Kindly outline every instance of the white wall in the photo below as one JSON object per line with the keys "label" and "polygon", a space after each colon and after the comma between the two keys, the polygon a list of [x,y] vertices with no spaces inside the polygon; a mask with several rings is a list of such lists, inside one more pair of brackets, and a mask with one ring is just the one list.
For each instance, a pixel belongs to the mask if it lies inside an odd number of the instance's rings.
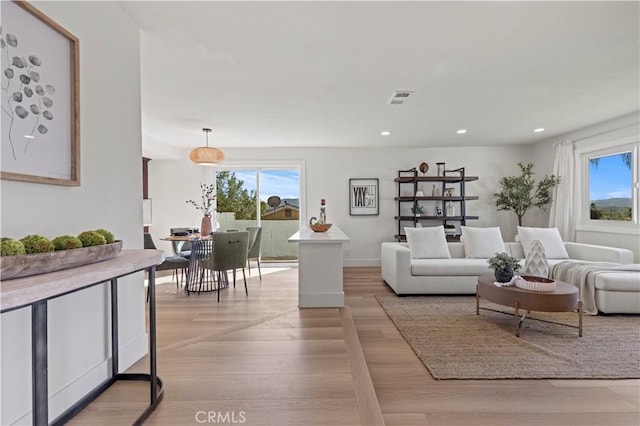
{"label": "white wall", "polygon": [[[380,265],[380,242],[394,240],[398,225],[394,219],[397,209],[394,199],[397,189],[394,180],[398,170],[416,167],[424,161],[431,165],[430,173],[435,174],[435,162],[444,161],[448,168],[466,167],[466,174],[481,177],[478,181],[467,184],[468,195],[478,195],[480,200],[467,202],[468,215],[479,215],[480,220],[467,222],[469,226],[500,226],[505,240],[513,241],[517,221],[512,212],[496,212],[492,194],[497,190],[500,177],[517,172],[517,162],[524,161],[528,149],[521,147],[469,147],[465,148],[437,148],[341,149],[329,148],[225,149],[226,165],[246,162],[303,161],[306,187],[303,192],[301,211],[306,211],[305,223],[309,216],[316,215],[321,197],[327,200],[327,220],[342,228],[352,240],[345,248],[345,265]],[[200,216],[194,208],[185,203],[187,199],[200,197],[199,181],[207,181],[210,170],[190,163],[186,152],[181,160],[154,160],[149,163],[149,186],[150,196],[153,200],[153,225],[150,230],[160,248],[170,252],[171,246],[165,242],[159,242],[159,238],[168,234],[170,226],[199,224]],[[380,182],[380,216],[350,216],[348,205],[348,178],[378,178]]]}
{"label": "white wall", "polygon": [[[574,149],[579,150],[592,147],[603,147],[610,144],[633,137],[637,138],[640,134],[640,114],[636,112],[631,114],[574,131],[534,145],[532,149],[532,158],[536,165],[536,172],[541,175],[552,172],[555,149],[553,143],[567,139],[574,141]],[[613,232],[608,228],[598,229],[588,228],[581,224],[577,224],[576,231],[576,242],[605,245],[629,249],[633,251],[636,263],[640,262],[640,234],[638,230],[626,232]],[[537,226],[548,226],[548,212],[546,214],[537,218]],[[579,158],[576,158],[576,167],[580,166]]]}
{"label": "white wall", "polygon": [[[125,249],[142,248],[140,83],[139,72],[139,30],[115,2],[32,2],[36,6],[80,39],[81,186],[76,188],[1,180],[1,235],[17,238],[34,233],[52,237],[63,234],[77,234],[85,230],[101,227],[111,230],[117,238],[123,240]],[[105,287],[99,286],[49,302],[49,375],[50,419],[54,418],[78,398],[107,377],[109,346],[109,304]],[[1,424],[30,424],[31,399],[30,308],[2,314],[1,335]],[[125,369],[146,352],[144,288],[142,273],[120,281],[120,331],[121,369]]]}

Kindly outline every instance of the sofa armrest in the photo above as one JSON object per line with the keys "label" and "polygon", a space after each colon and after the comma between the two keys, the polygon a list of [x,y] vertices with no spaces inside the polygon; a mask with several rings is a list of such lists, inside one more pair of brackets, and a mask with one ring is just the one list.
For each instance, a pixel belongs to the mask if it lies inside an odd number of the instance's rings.
{"label": "sofa armrest", "polygon": [[604,246],[580,243],[565,242],[565,247],[569,255],[570,259],[590,261],[601,262],[629,263],[633,263],[633,252],[629,250],[625,249]]}
{"label": "sofa armrest", "polygon": [[392,288],[397,291],[400,285],[409,281],[411,273],[411,253],[409,249],[405,244],[389,242],[383,242],[381,246],[381,266],[382,276],[385,282]]}

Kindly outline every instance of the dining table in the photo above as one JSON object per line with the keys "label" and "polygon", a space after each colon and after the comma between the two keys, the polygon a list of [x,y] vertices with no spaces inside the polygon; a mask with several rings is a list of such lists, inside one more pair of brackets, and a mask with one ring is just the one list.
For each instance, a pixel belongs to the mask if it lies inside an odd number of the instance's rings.
{"label": "dining table", "polygon": [[[202,236],[198,233],[189,233],[186,235],[174,235],[160,238],[160,240],[174,242],[179,241],[190,242],[192,246],[189,261],[184,289],[187,294],[193,293],[212,292],[217,290],[217,283],[220,278],[209,269],[203,266],[202,262],[210,257],[214,235],[210,235]],[[226,280],[222,280],[226,285]]]}

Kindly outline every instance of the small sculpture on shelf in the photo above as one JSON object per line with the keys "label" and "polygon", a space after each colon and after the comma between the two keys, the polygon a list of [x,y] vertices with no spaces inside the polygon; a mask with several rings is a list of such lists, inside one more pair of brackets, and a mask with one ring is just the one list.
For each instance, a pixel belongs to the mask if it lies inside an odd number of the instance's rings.
{"label": "small sculpture on shelf", "polygon": [[436,215],[437,217],[441,217],[443,214],[442,208],[440,206],[436,206],[435,209]]}

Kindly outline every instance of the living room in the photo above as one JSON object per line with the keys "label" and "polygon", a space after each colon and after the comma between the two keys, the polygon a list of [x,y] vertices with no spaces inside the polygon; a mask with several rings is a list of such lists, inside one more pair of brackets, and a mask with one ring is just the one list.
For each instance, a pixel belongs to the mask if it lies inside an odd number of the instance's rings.
{"label": "living room", "polygon": [[[619,144],[638,143],[640,102],[638,98],[638,3],[630,2],[610,6],[603,2],[578,3],[575,7],[602,8],[585,14],[564,10],[572,6],[553,3],[531,15],[530,20],[513,18],[512,33],[494,32],[461,3],[449,6],[462,10],[462,22],[433,13],[429,25],[448,34],[466,27],[456,44],[440,37],[440,45],[425,51],[445,61],[426,65],[419,77],[429,82],[418,85],[417,77],[404,74],[411,47],[388,59],[381,53],[360,69],[351,69],[349,84],[337,84],[345,71],[308,71],[309,81],[329,80],[321,87],[321,93],[334,86],[347,98],[357,98],[353,105],[342,107],[305,110],[305,106],[286,96],[288,87],[281,82],[278,91],[251,85],[240,98],[264,97],[270,108],[252,112],[249,104],[225,108],[226,97],[199,116],[150,82],[153,74],[161,72],[166,39],[150,39],[151,35],[166,30],[165,24],[137,21],[146,7],[149,17],[172,15],[151,5],[110,2],[35,2],[33,4],[80,39],[80,92],[81,186],[69,187],[2,180],[2,236],[18,237],[34,233],[52,236],[104,226],[112,229],[128,248],[142,248],[141,157],[150,156],[150,195],[154,204],[154,222],[150,230],[156,241],[173,225],[189,225],[201,219],[184,201],[199,198],[199,183],[211,179],[210,171],[188,161],[188,150],[204,143],[201,127],[214,127],[210,143],[226,152],[226,167],[300,166],[302,183],[300,216],[303,221],[316,214],[320,198],[328,199],[328,218],[352,236],[344,254],[345,267],[380,267],[380,243],[393,240],[397,171],[428,163],[433,174],[438,161],[452,168],[465,167],[468,174],[480,177],[468,190],[480,198],[468,206],[479,219],[467,225],[481,227],[499,226],[506,241],[514,241],[517,221],[511,212],[498,212],[492,198],[502,177],[518,173],[517,162],[534,163],[537,177],[553,171],[556,141],[572,140],[576,152],[596,151]],[[71,330],[73,337],[50,339],[51,380],[58,399],[51,405],[57,413],[67,406],[73,394],[82,394],[103,374],[108,343],[95,329],[105,326],[108,302],[103,290],[97,288],[50,304],[50,322],[59,335]],[[30,313],[24,310],[2,314],[2,424],[24,419],[30,409]],[[121,341],[126,343],[121,365],[131,365],[146,352],[142,276],[123,280],[122,298]],[[358,34],[357,4],[349,4],[349,15],[333,10],[322,14],[325,27],[311,27],[300,49],[313,50],[311,40],[331,37],[331,26],[353,28],[354,44],[334,60],[339,64],[363,45],[368,55],[386,43],[364,43],[371,34]],[[640,236],[637,223],[632,229],[610,229],[577,224],[574,241],[630,249],[640,263]],[[347,189],[349,178],[379,178],[380,187],[380,215],[367,217],[349,216]],[[210,77],[220,86],[241,87],[249,83],[234,76],[234,56],[221,49],[210,61],[227,66],[221,75],[208,74],[194,87],[184,90],[193,102],[216,98],[216,94],[202,91]],[[374,90],[358,88],[357,81],[370,73],[376,63],[391,63],[400,76],[391,85],[381,84]],[[493,79],[464,63],[465,58],[444,56],[448,42],[452,47],[468,44],[469,60],[486,54],[486,65],[499,64]],[[280,103],[297,105],[301,113],[288,117],[291,125],[309,120],[323,124],[290,134],[275,116]],[[514,38],[524,21],[550,35],[537,45],[527,37],[503,56],[505,39]],[[363,3],[362,19],[374,19],[370,31],[384,37],[390,22],[383,18],[387,10]],[[246,31],[249,24],[231,19],[234,6],[242,18],[260,16],[253,4],[225,5],[219,16]],[[548,211],[533,209],[525,217],[525,226],[548,227]],[[260,146],[249,143],[231,130],[255,125],[251,137],[260,141],[260,132],[270,128]],[[415,90],[404,105],[386,105],[394,90]],[[350,122],[362,130],[361,116],[369,116],[367,127],[358,134],[357,144],[345,141]],[[168,98],[174,113],[163,118],[151,114],[158,103],[166,104]],[[212,17],[175,5],[205,27]],[[446,86],[448,78],[460,84],[459,92],[435,92],[436,87]],[[526,62],[529,53],[541,55],[555,46],[559,48],[542,59]],[[169,33],[175,37],[189,25],[187,19]],[[405,2],[402,17],[412,16],[421,23]],[[481,46],[477,33],[483,28],[489,33]],[[167,124],[176,117],[182,124],[176,131]],[[206,50],[196,38],[183,42]],[[494,3],[488,15],[505,13]],[[517,120],[520,130],[501,130]],[[599,37],[591,37],[588,28],[600,28]],[[298,34],[305,33],[304,23],[294,27]],[[499,93],[494,91],[502,80],[507,82]],[[412,39],[413,29],[399,39]],[[297,17],[299,10],[281,15]],[[379,134],[384,130],[392,131],[388,138]],[[575,33],[568,30],[572,24],[579,25]],[[263,43],[280,46],[278,39]],[[560,86],[580,82],[562,91]],[[576,193],[586,184],[579,180]],[[591,63],[574,64],[591,57]],[[170,251],[168,242],[159,248]],[[289,67],[302,67],[296,60]],[[532,132],[541,125],[545,132]],[[408,133],[405,129],[422,124]],[[455,133],[465,127],[467,134]],[[286,44],[280,50],[294,49]]]}

